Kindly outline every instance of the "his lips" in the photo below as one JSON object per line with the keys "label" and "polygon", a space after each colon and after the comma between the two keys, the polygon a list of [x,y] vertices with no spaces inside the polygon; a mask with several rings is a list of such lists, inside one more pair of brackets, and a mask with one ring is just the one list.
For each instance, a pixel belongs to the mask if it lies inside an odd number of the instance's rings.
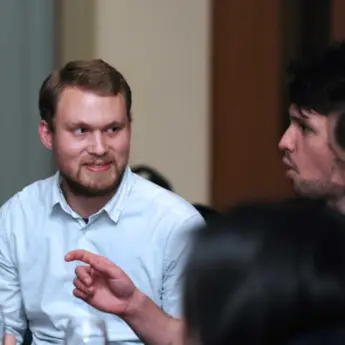
{"label": "his lips", "polygon": [[110,162],[101,162],[97,163],[88,163],[84,165],[87,167],[88,171],[89,170],[93,172],[100,172],[107,171],[110,167],[112,163]]}
{"label": "his lips", "polygon": [[293,164],[285,157],[283,159],[283,163],[287,168],[292,170],[296,170]]}

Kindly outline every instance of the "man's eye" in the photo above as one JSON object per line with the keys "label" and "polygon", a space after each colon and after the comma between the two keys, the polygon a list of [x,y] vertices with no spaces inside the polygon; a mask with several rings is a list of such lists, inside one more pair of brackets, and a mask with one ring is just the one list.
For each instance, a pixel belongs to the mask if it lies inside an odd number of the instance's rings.
{"label": "man's eye", "polygon": [[304,132],[307,132],[311,130],[311,128],[303,123],[300,123],[299,126],[304,134]]}
{"label": "man's eye", "polygon": [[120,128],[118,127],[110,127],[112,128],[108,128],[107,131],[109,133],[117,133],[115,132],[119,131]]}
{"label": "man's eye", "polygon": [[79,128],[75,130],[74,133],[78,135],[83,134],[87,131],[86,130],[85,128]]}

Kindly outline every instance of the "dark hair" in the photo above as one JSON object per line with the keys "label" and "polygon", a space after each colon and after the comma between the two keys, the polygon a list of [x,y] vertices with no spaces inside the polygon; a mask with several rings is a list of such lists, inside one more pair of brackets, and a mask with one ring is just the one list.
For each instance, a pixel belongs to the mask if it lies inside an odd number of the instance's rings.
{"label": "dark hair", "polygon": [[259,203],[237,206],[226,215],[220,215],[201,231],[195,232],[194,243],[186,269],[184,296],[184,302],[186,325],[190,334],[196,334],[202,345],[274,345],[278,345],[311,331],[345,325],[345,230],[338,215],[329,210],[322,202],[315,200],[295,200],[277,204]]}
{"label": "dark hair", "polygon": [[165,177],[155,169],[146,165],[140,165],[132,167],[132,172],[133,172],[154,183],[161,187],[166,189],[170,191],[173,191],[172,184],[168,181],[169,180]]}
{"label": "dark hair", "polygon": [[296,104],[299,108],[303,108],[309,110],[313,110],[321,114],[326,116],[333,112],[337,113],[341,113],[345,111],[345,42],[335,42],[325,51],[317,55],[311,56],[307,59],[303,59],[299,61],[292,62],[289,67],[288,71],[291,78],[289,85],[290,102]]}
{"label": "dark hair", "polygon": [[204,219],[206,223],[210,222],[211,220],[219,214],[219,212],[215,209],[207,205],[202,204],[198,203],[193,203],[193,205],[196,209],[201,215]]}
{"label": "dark hair", "polygon": [[115,95],[122,94],[125,99],[128,119],[131,120],[131,109],[132,101],[131,90],[125,79],[121,73],[107,63],[100,59],[93,59],[95,60],[85,61],[79,60],[70,62],[60,69],[52,72],[44,81],[39,92],[39,109],[41,118],[47,122],[51,130],[53,130],[53,120],[61,92],[67,87],[75,87],[80,89],[94,92],[101,95]]}

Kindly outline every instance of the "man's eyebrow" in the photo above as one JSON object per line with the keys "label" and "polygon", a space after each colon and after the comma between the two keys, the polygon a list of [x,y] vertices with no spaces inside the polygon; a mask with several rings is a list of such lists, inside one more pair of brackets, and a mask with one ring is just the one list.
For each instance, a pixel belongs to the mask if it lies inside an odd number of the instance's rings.
{"label": "man's eyebrow", "polygon": [[82,121],[71,121],[67,123],[68,126],[73,128],[76,127],[81,128],[85,128],[89,126],[88,124]]}
{"label": "man's eyebrow", "polygon": [[308,111],[309,110],[305,109],[298,108],[297,110],[290,114],[290,118],[298,121],[302,121],[304,122],[309,120],[310,118],[309,114],[307,113]]}
{"label": "man's eyebrow", "polygon": [[305,113],[309,110],[302,111],[304,110],[300,109],[299,108],[298,113],[303,119],[309,119],[309,115]]}
{"label": "man's eyebrow", "polygon": [[306,116],[299,115],[295,114],[291,115],[290,116],[290,120],[299,124],[307,125],[310,126],[310,117]]}
{"label": "man's eyebrow", "polygon": [[[68,123],[68,126],[72,128],[91,128],[92,126],[91,124],[81,121],[72,122],[72,121]],[[123,125],[123,123],[118,121],[112,121],[105,125],[104,125],[102,129],[105,129],[111,127],[118,127]]]}

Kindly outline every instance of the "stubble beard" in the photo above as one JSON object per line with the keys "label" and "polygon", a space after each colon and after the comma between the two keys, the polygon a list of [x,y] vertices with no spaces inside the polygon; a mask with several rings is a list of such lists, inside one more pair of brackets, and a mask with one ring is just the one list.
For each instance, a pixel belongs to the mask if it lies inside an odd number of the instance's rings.
{"label": "stubble beard", "polygon": [[67,187],[74,195],[86,197],[101,197],[113,195],[115,194],[122,180],[125,171],[125,167],[121,170],[117,167],[115,163],[113,162],[109,170],[104,172],[91,172],[87,170],[86,166],[81,166],[78,171],[75,177],[62,171],[60,172],[63,183],[66,184]]}
{"label": "stubble beard", "polygon": [[294,190],[297,195],[314,199],[319,199],[332,200],[343,197],[345,194],[345,189],[343,185],[337,184],[330,181],[313,180],[297,179],[293,181]]}

